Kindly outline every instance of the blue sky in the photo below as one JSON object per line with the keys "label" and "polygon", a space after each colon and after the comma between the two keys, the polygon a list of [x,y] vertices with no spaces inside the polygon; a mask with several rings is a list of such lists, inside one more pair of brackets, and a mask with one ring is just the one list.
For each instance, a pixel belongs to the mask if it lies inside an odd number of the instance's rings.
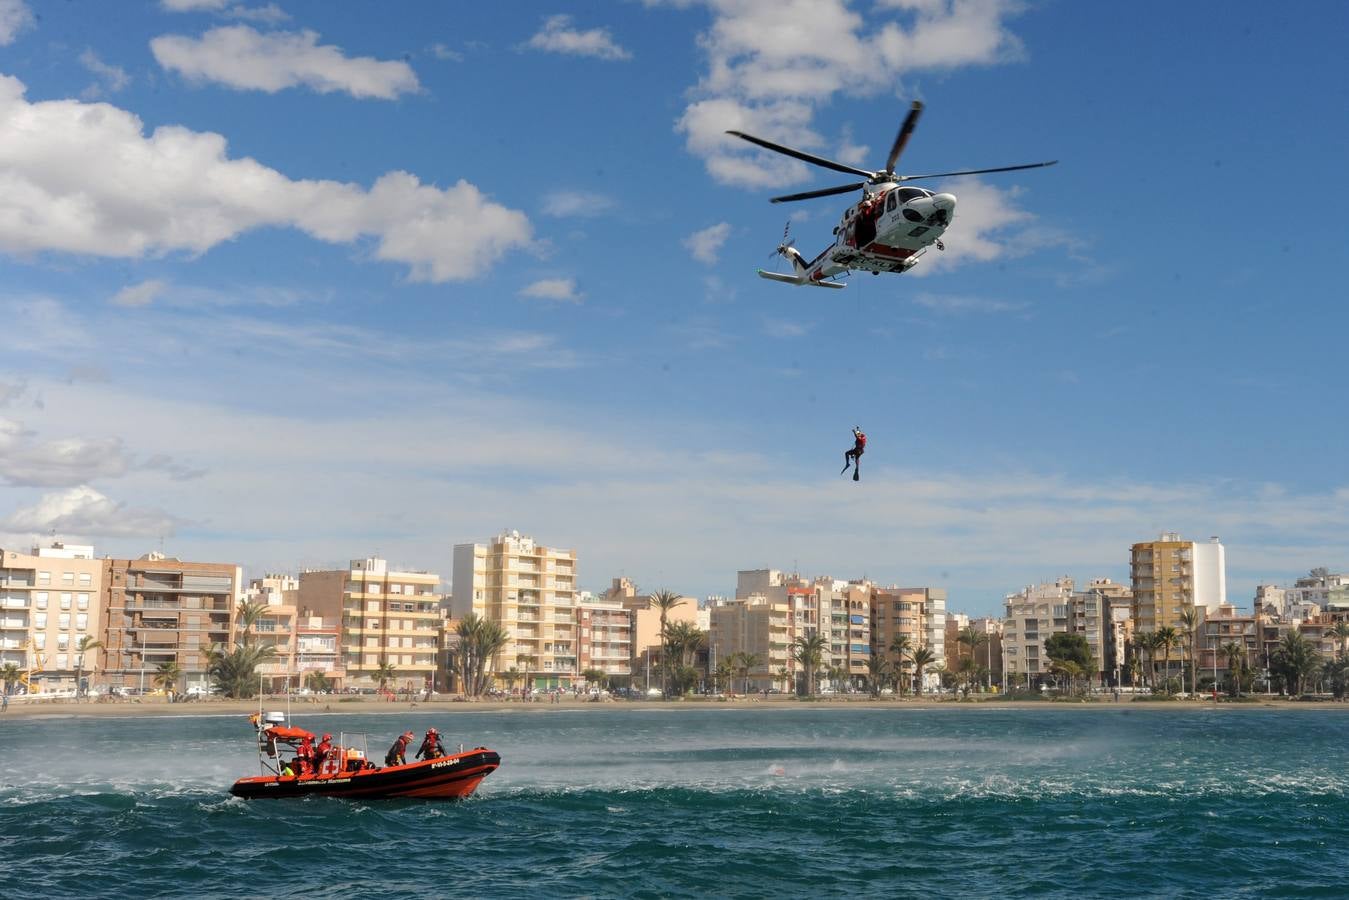
{"label": "blue sky", "polygon": [[[121,4],[0,2],[0,544],[22,547],[51,531],[120,556],[158,548],[186,558],[241,562],[251,573],[332,564],[370,553],[450,577],[450,546],[514,527],[580,554],[581,586],[601,590],[614,575],[694,594],[730,593],[736,569],[765,567],[949,588],[952,608],[991,614],[1008,591],[1061,574],[1127,580],[1128,545],[1167,530],[1227,544],[1231,599],[1246,605],[1259,581],[1288,582],[1314,565],[1349,566],[1342,334],[1349,84],[1341,46],[1349,15],[1343,4],[956,2],[944,0],[556,4],[326,3],[183,0]],[[846,197],[775,207],[767,197],[841,180],[723,136],[733,127],[865,167],[879,167],[910,100],[927,107],[899,168],[914,173],[1062,159],[1053,169],[925,183],[960,197],[946,246],[905,277],[857,275],[842,292],[799,290],[758,279],[787,219],[808,257],[822,248]],[[837,475],[855,422],[871,436],[861,484]]]}

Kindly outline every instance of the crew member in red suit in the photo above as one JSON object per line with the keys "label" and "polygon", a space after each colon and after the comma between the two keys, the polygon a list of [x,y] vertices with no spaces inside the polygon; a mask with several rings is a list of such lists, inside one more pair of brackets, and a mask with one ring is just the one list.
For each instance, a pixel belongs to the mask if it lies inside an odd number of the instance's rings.
{"label": "crew member in red suit", "polygon": [[854,482],[860,480],[860,457],[864,454],[867,439],[865,435],[857,425],[853,428],[854,442],[853,448],[845,452],[845,465],[840,474],[846,473],[850,466],[855,466],[853,477]]}

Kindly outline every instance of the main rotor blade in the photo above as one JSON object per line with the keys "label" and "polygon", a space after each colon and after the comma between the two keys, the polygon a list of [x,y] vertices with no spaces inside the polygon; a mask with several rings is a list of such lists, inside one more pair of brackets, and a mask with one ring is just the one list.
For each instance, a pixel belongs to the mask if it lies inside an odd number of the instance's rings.
{"label": "main rotor blade", "polygon": [[1028,169],[1051,166],[1057,164],[1058,160],[1044,162],[1004,167],[931,174],[895,176],[895,181],[900,182],[912,180],[979,174],[1004,172]]}
{"label": "main rotor blade", "polygon": [[739,131],[729,130],[725,133],[733,135],[764,148],[796,158],[805,162],[820,166],[844,173],[858,175],[870,179],[877,173],[860,169],[778,144]]}
{"label": "main rotor blade", "polygon": [[923,104],[915,99],[898,133],[887,160],[884,172],[893,172],[896,162],[906,146],[915,127],[918,119],[923,109]]}
{"label": "main rotor blade", "polygon": [[850,184],[829,188],[771,198],[771,202],[775,203],[796,201],[847,193],[864,187],[868,182],[858,182]]}

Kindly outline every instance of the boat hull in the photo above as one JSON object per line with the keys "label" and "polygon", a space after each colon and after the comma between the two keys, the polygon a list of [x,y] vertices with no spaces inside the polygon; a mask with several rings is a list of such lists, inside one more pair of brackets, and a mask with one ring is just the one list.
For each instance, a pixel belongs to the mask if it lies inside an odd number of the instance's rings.
{"label": "boat hull", "polygon": [[356,772],[340,772],[326,775],[286,776],[267,775],[241,778],[230,789],[231,794],[247,799],[289,798],[319,795],[332,797],[373,799],[390,798],[461,799],[471,795],[481,781],[500,765],[500,757],[495,751],[479,749],[443,758]]}

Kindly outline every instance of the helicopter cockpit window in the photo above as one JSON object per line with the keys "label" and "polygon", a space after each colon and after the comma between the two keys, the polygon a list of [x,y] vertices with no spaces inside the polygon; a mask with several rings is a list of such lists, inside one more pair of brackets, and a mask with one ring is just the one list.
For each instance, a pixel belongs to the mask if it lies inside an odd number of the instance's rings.
{"label": "helicopter cockpit window", "polygon": [[886,208],[887,212],[895,210],[897,205],[897,192],[892,191],[889,195],[886,202]]}
{"label": "helicopter cockpit window", "polygon": [[903,187],[896,190],[901,201],[905,202],[926,197],[928,194],[922,189],[910,187]]}

